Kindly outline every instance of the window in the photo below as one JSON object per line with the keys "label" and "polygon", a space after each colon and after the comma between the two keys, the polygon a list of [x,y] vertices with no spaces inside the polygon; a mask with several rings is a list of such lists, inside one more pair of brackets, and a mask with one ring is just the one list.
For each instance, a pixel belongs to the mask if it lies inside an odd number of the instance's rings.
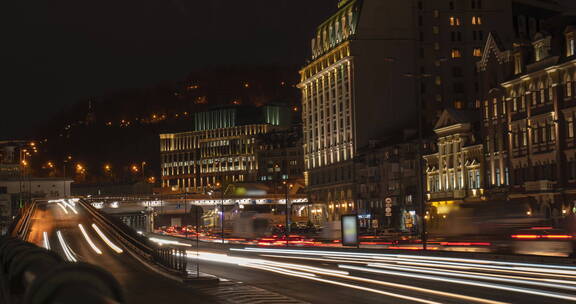
{"label": "window", "polygon": [[449,18],[450,24],[450,26],[459,26],[461,25],[460,20],[460,19],[461,18],[452,16]]}
{"label": "window", "polygon": [[441,76],[436,76],[435,79],[435,84],[439,86],[442,84],[442,80]]}
{"label": "window", "polygon": [[464,103],[461,101],[454,101],[454,106],[456,109],[460,109],[459,110],[464,108]]}
{"label": "window", "polygon": [[449,8],[452,10],[456,9],[455,8],[454,2],[452,1],[450,1],[449,4]]}
{"label": "window", "polygon": [[523,69],[522,62],[522,57],[520,53],[514,55],[514,62],[515,70],[515,74],[519,74],[522,73]]}
{"label": "window", "polygon": [[568,138],[573,138],[574,136],[574,120],[572,116],[566,118],[566,122],[567,134]]}
{"label": "window", "polygon": [[434,18],[439,18],[439,10],[434,10],[433,13]]}
{"label": "window", "polygon": [[501,185],[500,182],[500,169],[498,168],[496,168],[495,185],[499,187]]}
{"label": "window", "polygon": [[439,34],[439,27],[437,26],[433,26],[432,31],[433,29],[433,34]]}
{"label": "window", "polygon": [[521,130],[522,136],[522,146],[527,146],[527,133],[526,128],[522,128]]}
{"label": "window", "polygon": [[482,56],[482,52],[481,48],[474,48],[473,51],[473,56],[476,57],[480,57]]}
{"label": "window", "polygon": [[532,127],[533,133],[533,143],[536,144],[539,142],[539,129],[538,125],[536,125]]}
{"label": "window", "polygon": [[498,103],[497,99],[493,99],[493,116],[496,117],[498,116]]}
{"label": "window", "polygon": [[567,34],[567,41],[566,39],[567,45],[567,56],[571,56],[575,55],[576,51],[576,45],[575,40],[574,33],[571,33]]}
{"label": "window", "polygon": [[440,51],[440,44],[437,42],[435,42],[434,45],[434,50],[438,51],[439,49]]}
{"label": "window", "polygon": [[518,110],[518,97],[514,97],[512,100],[512,110],[513,112],[517,112]]}
{"label": "window", "polygon": [[481,25],[482,23],[482,17],[478,16],[473,16],[472,19],[472,25]]}
{"label": "window", "polygon": [[453,48],[451,51],[451,57],[454,58],[461,58],[461,53],[460,49],[456,48]]}
{"label": "window", "polygon": [[567,97],[571,97],[572,95],[573,89],[572,85],[572,81],[569,75],[567,78],[566,76],[566,95]]}

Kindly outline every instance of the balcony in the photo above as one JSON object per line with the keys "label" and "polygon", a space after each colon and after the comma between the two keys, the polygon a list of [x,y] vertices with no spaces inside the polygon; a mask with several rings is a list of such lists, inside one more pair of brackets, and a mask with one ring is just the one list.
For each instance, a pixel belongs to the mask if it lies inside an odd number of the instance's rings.
{"label": "balcony", "polygon": [[527,192],[538,192],[553,191],[556,183],[555,181],[543,180],[540,180],[536,181],[528,181],[524,183],[524,187]]}

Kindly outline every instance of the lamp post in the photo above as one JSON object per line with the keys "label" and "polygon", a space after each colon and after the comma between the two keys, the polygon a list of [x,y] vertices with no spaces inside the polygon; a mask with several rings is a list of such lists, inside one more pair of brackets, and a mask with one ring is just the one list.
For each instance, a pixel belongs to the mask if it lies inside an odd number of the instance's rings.
{"label": "lamp post", "polygon": [[225,242],[224,237],[224,215],[225,217],[224,208],[224,187],[223,183],[217,181],[216,186],[220,188],[221,198],[221,211],[220,209],[221,215],[220,213],[221,228],[222,244],[226,243]]}
{"label": "lamp post", "polygon": [[422,153],[423,142],[422,101],[422,94],[421,90],[423,79],[431,77],[430,74],[421,73],[417,74],[406,74],[403,76],[415,79],[416,93],[416,99],[418,134],[418,139],[416,152],[417,162],[416,161],[417,169],[417,199],[420,204],[421,213],[420,217],[421,225],[421,236],[422,248],[425,252],[427,249],[426,214],[426,203],[424,198],[423,179],[423,166],[422,162],[423,158]]}

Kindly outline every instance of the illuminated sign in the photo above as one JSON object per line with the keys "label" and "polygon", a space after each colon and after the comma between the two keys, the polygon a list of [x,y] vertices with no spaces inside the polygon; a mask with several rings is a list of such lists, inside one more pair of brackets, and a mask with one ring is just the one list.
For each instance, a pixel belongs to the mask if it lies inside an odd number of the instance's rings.
{"label": "illuminated sign", "polygon": [[342,225],[342,246],[358,246],[359,242],[358,231],[358,219],[357,215],[343,215],[341,219]]}

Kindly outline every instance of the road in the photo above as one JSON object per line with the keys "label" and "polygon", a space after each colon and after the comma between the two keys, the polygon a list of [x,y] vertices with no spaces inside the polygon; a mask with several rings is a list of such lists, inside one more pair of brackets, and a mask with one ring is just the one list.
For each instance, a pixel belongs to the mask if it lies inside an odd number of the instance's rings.
{"label": "road", "polygon": [[[316,250],[293,248],[285,249],[250,247],[231,247],[218,244],[201,244],[197,252],[193,243],[184,247],[192,263],[199,261],[201,271],[229,280],[218,288],[190,288],[151,272],[125,252],[117,253],[112,246],[119,243],[111,237],[107,243],[93,227],[90,215],[78,206],[75,214],[70,207],[54,204],[40,205],[34,215],[29,240],[41,246],[47,246],[68,259],[76,259],[98,265],[112,272],[124,288],[130,303],[167,303],[175,301],[182,303],[282,303],[481,303],[565,303],[576,302],[576,267],[538,264],[523,264],[499,261],[483,261],[443,256],[376,253],[368,253],[364,251],[332,251],[328,249]],[[285,300],[278,300],[277,294],[286,296]],[[84,236],[79,224],[83,227],[88,237]],[[267,295],[264,290],[274,292]]]}
{"label": "road", "polygon": [[[66,260],[77,260],[97,265],[107,270],[114,275],[123,288],[128,303],[153,303],[157,304],[170,302],[189,303],[198,303],[187,301],[191,299],[205,303],[215,302],[210,296],[200,293],[174,281],[160,275],[145,267],[124,250],[118,254],[113,247],[109,246],[92,226],[93,222],[89,213],[84,210],[78,204],[74,209],[77,213],[73,211],[72,207],[54,203],[40,204],[33,215],[28,241],[43,247],[48,246],[52,250],[58,253]],[[101,230],[112,245],[119,246],[119,242]],[[81,224],[88,237],[92,241],[94,248],[89,244],[78,225]],[[96,253],[95,248],[102,253]]]}

